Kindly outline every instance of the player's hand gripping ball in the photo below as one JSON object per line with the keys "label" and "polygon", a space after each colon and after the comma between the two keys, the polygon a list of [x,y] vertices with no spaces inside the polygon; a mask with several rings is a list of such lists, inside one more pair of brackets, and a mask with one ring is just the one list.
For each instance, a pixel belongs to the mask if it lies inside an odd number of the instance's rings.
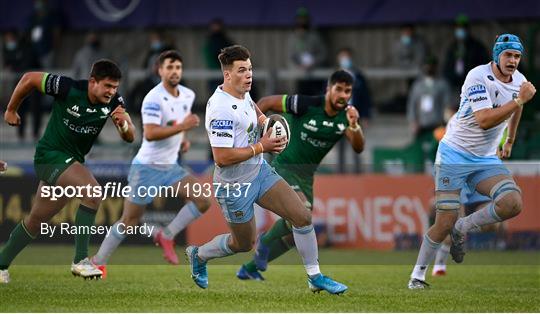
{"label": "player's hand gripping ball", "polygon": [[290,129],[287,120],[279,114],[272,114],[265,120],[262,131],[262,134],[266,134],[271,129],[270,138],[277,138],[285,136],[286,141],[283,150],[287,146],[290,140]]}

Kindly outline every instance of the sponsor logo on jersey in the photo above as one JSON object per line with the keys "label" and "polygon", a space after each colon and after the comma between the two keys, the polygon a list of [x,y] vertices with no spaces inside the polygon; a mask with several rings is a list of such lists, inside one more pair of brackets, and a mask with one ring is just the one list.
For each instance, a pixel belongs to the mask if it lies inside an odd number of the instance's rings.
{"label": "sponsor logo on jersey", "polygon": [[330,121],[323,121],[322,124],[323,126],[330,127],[334,127],[334,123]]}
{"label": "sponsor logo on jersey", "polygon": [[80,116],[79,112],[78,114],[79,108],[79,106],[75,105],[74,104],[71,108],[67,108],[66,111],[71,115],[77,118],[81,117]]}
{"label": "sponsor logo on jersey", "polygon": [[225,131],[212,131],[212,135],[216,136],[216,137],[233,138],[232,134],[229,133]]}
{"label": "sponsor logo on jersey", "polygon": [[304,128],[313,132],[317,132],[318,130],[318,128],[308,124],[304,123],[303,126]]}
{"label": "sponsor logo on jersey", "polygon": [[57,95],[59,92],[59,82],[61,77],[59,76],[50,74],[47,78],[45,89],[45,93],[50,94]]}
{"label": "sponsor logo on jersey", "polygon": [[488,75],[487,77],[490,81],[494,81],[494,77],[492,75]]}
{"label": "sponsor logo on jersey", "polygon": [[79,134],[87,134],[96,135],[100,132],[101,128],[94,126],[83,126],[70,123],[69,119],[63,119],[64,124],[72,131]]}
{"label": "sponsor logo on jersey", "polygon": [[489,98],[482,96],[478,96],[480,97],[473,98],[472,97],[471,102],[474,103],[487,100]]}
{"label": "sponsor logo on jersey", "polygon": [[479,85],[474,85],[470,87],[467,89],[467,93],[468,97],[470,97],[477,94],[485,94],[486,92],[486,88],[484,85],[478,84]]}
{"label": "sponsor logo on jersey", "polygon": [[232,109],[236,110],[237,109],[237,105],[232,105]]}
{"label": "sponsor logo on jersey", "polygon": [[336,126],[338,127],[338,131],[336,131],[336,134],[342,134],[346,128],[346,126],[342,123],[340,123]]}
{"label": "sponsor logo on jersey", "polygon": [[215,119],[210,122],[210,128],[213,130],[232,130],[233,128],[233,121],[231,120],[221,120]]}
{"label": "sponsor logo on jersey", "polygon": [[143,110],[154,111],[160,111],[160,105],[158,104],[151,103],[147,103],[143,105]]}
{"label": "sponsor logo on jersey", "polygon": [[90,109],[92,108],[86,108],[86,112],[89,113],[95,113],[98,111],[94,108]]}
{"label": "sponsor logo on jersey", "polygon": [[303,132],[301,132],[300,135],[301,140],[307,142],[313,146],[315,147],[322,148],[327,148],[334,144],[331,144],[331,143],[327,141],[323,141],[309,137],[307,133]]}

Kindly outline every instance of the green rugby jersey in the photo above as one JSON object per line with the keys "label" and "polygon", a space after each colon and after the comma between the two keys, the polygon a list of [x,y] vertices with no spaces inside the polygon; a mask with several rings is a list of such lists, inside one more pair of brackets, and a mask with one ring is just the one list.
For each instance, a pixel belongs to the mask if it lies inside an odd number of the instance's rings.
{"label": "green rugby jersey", "polygon": [[41,92],[54,97],[52,111],[44,134],[39,141],[36,147],[36,154],[40,151],[61,151],[73,157],[83,164],[85,155],[89,152],[92,146],[113,110],[118,106],[125,106],[122,97],[118,94],[114,95],[109,104],[91,104],[88,98],[88,81],[84,80],[76,81],[67,77],[46,73],[43,78],[40,90]]}
{"label": "green rugby jersey", "polygon": [[289,143],[286,149],[274,159],[273,164],[280,167],[291,168],[300,174],[312,176],[321,161],[331,149],[342,137],[348,125],[348,121],[344,110],[339,112],[336,116],[331,117],[324,111],[325,101],[325,95],[320,96],[284,95],[282,101],[284,116],[287,120],[289,124],[291,134]]}

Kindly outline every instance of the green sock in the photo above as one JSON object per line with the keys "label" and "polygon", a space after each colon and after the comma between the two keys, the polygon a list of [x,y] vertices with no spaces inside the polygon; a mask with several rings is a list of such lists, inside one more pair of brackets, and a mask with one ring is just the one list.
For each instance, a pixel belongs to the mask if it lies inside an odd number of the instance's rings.
{"label": "green sock", "polygon": [[[90,238],[90,232],[83,232],[84,230],[76,230],[82,232],[78,232],[75,236],[75,256],[73,262],[77,263],[87,257],[88,257],[88,249]],[[96,213],[98,213],[94,210],[81,204],[78,209],[75,220],[75,226],[79,227],[82,226],[86,226],[90,227],[94,225]]]}
{"label": "green sock", "polygon": [[284,219],[280,218],[280,219],[276,221],[269,231],[268,231],[262,236],[261,241],[264,245],[270,246],[273,241],[280,239],[284,236],[292,233],[291,229],[288,225],[286,221]]}
{"label": "green sock", "polygon": [[7,269],[15,257],[35,238],[27,231],[22,220],[12,231],[8,240],[6,244],[0,252],[0,270],[4,270]]}
{"label": "green sock", "polygon": [[290,250],[291,246],[287,245],[282,239],[280,239],[273,241],[270,245],[270,250],[268,259],[268,263],[274,260],[284,254],[288,251]]}
{"label": "green sock", "polygon": [[[277,258],[287,252],[290,248],[281,238],[272,242],[269,246],[269,257],[268,262],[269,262]],[[244,265],[248,272],[253,272],[257,270],[254,260],[251,260],[251,261],[245,264]]]}

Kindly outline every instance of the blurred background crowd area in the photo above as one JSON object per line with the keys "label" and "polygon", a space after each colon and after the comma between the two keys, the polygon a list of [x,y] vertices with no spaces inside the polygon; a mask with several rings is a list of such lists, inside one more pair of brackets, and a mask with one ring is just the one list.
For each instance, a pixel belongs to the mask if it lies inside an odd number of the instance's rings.
{"label": "blurred background crowd area", "polygon": [[[22,0],[15,2],[0,0],[2,42],[0,80],[0,109],[4,111],[17,80],[25,71],[38,70],[62,74],[85,80],[95,59],[110,58],[119,64],[124,76],[119,89],[136,124],[140,126],[140,105],[146,93],[160,81],[155,63],[157,57],[163,50],[178,49],[185,60],[182,84],[194,90],[197,96],[192,110],[203,118],[206,102],[222,78],[217,57],[220,49],[231,44],[241,44],[251,50],[255,84],[251,93],[254,100],[270,94],[300,94],[313,95],[325,93],[326,78],[337,68],[351,70],[356,78],[351,104],[359,110],[367,142],[366,151],[357,157],[345,141],[339,143],[325,159],[322,171],[348,173],[373,172],[399,173],[410,172],[429,172],[438,140],[448,117],[458,108],[460,88],[468,71],[491,60],[491,48],[497,33],[514,33],[522,39],[525,50],[519,69],[538,87],[540,83],[540,4],[534,1],[511,3],[500,1],[343,1],[332,3],[325,1],[230,1],[221,3],[203,0],[199,1],[86,0],[82,1]],[[1,158],[10,161],[31,161],[35,144],[44,130],[51,108],[51,98],[35,93],[21,106],[22,126],[16,129],[0,123]],[[519,161],[540,159],[540,103],[538,95],[525,109],[512,158]],[[123,145],[112,124],[107,124],[90,156],[90,160],[131,160],[139,145]],[[183,157],[193,164],[211,165],[207,136],[203,124],[191,132],[192,150]]]}

